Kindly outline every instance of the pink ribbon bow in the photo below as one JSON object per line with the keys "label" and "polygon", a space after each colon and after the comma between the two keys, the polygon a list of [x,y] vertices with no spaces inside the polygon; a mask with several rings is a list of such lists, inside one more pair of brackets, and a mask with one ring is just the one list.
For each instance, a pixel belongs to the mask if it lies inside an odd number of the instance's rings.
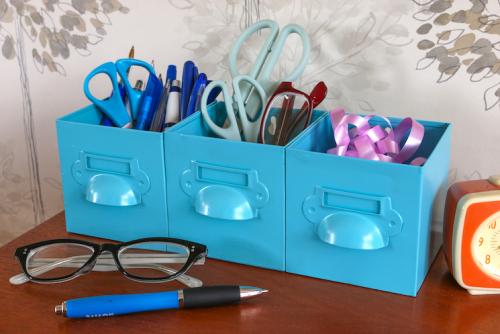
{"label": "pink ribbon bow", "polygon": [[[421,124],[409,117],[402,120],[400,124],[393,129],[390,122],[386,117],[378,116],[387,122],[389,126],[384,129],[380,125],[372,126],[369,124],[369,120],[377,116],[374,115],[362,116],[351,114],[346,114],[343,109],[335,109],[330,114],[336,147],[329,149],[326,153],[342,156],[357,157],[366,159],[400,163],[404,163],[410,159],[416,153],[422,142],[425,130]],[[419,166],[425,164],[426,158],[421,157],[417,157],[410,162],[410,164]],[[408,134],[404,143],[403,141],[407,133]],[[349,123],[353,126],[349,130]]]}

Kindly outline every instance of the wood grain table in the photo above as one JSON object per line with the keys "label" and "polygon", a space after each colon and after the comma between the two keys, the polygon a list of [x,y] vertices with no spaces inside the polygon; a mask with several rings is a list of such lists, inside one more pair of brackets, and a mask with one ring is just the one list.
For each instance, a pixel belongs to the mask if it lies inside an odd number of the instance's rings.
{"label": "wood grain table", "polygon": [[93,295],[150,292],[182,288],[179,283],[146,284],[130,281],[117,272],[93,272],[65,283],[43,285],[31,283],[13,287],[7,280],[21,270],[13,255],[15,248],[37,241],[65,237],[76,237],[94,241],[98,239],[69,234],[65,231],[63,214],[61,213],[0,248],[0,333],[159,333],[293,333],[298,332],[309,333],[500,333],[500,296],[471,296],[454,282],[446,267],[443,255],[439,254],[418,295],[414,298],[301,276],[209,259],[204,266],[194,266],[188,273],[201,279],[206,285],[229,284],[252,285],[269,289],[270,293],[238,304],[202,309],[160,311],[98,319],[68,319],[54,314],[54,306],[68,299]]}

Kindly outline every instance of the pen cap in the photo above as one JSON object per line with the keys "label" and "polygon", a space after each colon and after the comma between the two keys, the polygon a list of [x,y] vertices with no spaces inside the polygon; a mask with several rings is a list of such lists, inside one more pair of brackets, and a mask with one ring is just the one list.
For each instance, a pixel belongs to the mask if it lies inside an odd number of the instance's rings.
{"label": "pen cap", "polygon": [[167,81],[170,80],[176,80],[176,73],[177,75],[176,66],[174,65],[169,65],[167,71],[167,76],[166,74]]}

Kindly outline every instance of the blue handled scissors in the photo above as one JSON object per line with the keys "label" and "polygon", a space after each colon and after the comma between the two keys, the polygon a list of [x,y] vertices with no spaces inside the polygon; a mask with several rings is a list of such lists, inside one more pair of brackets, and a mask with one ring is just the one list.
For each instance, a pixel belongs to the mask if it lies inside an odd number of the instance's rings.
{"label": "blue handled scissors", "polygon": [[[156,75],[154,69],[149,63],[136,59],[125,58],[119,60],[114,63],[110,61],[99,66],[89,73],[85,79],[83,87],[84,92],[87,97],[98,109],[109,117],[117,127],[126,127],[131,125],[132,120],[136,118],[139,108],[142,96],[142,92],[135,90],[131,85],[127,77],[127,73],[131,66],[137,66],[145,68],[151,75]],[[112,85],[112,92],[110,97],[102,100],[95,97],[90,91],[89,87],[89,83],[97,74],[105,74],[110,78]],[[130,106],[131,113],[130,115],[126,106],[122,99],[118,83],[118,74],[124,84]]]}
{"label": "blue handled scissors", "polygon": [[[279,82],[285,81],[295,81],[303,72],[308,62],[310,53],[310,42],[307,34],[302,27],[295,24],[287,24],[280,33],[278,25],[275,21],[269,20],[263,20],[254,24],[245,30],[239,37],[231,49],[229,57],[229,64],[231,73],[233,78],[240,75],[237,65],[237,56],[243,44],[255,33],[263,29],[269,28],[271,31],[257,57],[248,75],[250,77],[258,81],[264,89],[267,95],[270,96],[276,85],[270,82],[270,78],[271,74],[281,55],[286,41],[291,34],[298,34],[303,44],[301,59],[293,70],[286,76],[275,81]],[[246,102],[251,89],[247,86],[242,92]]]}
{"label": "blue handled scissors", "polygon": [[[212,81],[204,90],[201,100],[200,108],[203,118],[210,129],[217,135],[223,138],[240,141],[244,140],[251,142],[257,142],[261,121],[266,100],[266,93],[260,84],[254,79],[246,75],[238,75],[232,79],[233,91],[233,96],[230,95],[227,84],[223,81]],[[224,100],[227,123],[227,127],[217,125],[212,119],[208,111],[208,99],[212,90],[221,88]],[[244,104],[244,99],[241,93],[241,83],[246,83],[255,88],[259,97],[262,106],[260,114],[253,118],[246,112],[246,108]],[[235,113],[233,106],[235,102],[239,113]]]}

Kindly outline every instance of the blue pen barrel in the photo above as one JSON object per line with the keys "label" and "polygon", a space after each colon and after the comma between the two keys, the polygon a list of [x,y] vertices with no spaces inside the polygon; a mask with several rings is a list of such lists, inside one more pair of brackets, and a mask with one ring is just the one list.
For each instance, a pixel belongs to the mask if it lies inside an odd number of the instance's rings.
{"label": "blue pen barrel", "polygon": [[104,126],[114,126],[113,121],[108,117],[104,114],[103,113],[100,124]]}
{"label": "blue pen barrel", "polygon": [[135,129],[143,130],[147,130],[148,128],[148,124],[150,111],[152,108],[153,100],[152,96],[144,96],[142,101],[137,120],[136,119]]}
{"label": "blue pen barrel", "polygon": [[167,309],[175,309],[179,308],[178,291],[169,291],[167,292],[136,294],[113,295],[89,297],[70,300],[66,301],[66,317],[71,318],[87,318],[102,317],[126,314],[131,313]]}
{"label": "blue pen barrel", "polygon": [[163,86],[160,81],[156,75],[150,75],[146,87],[146,89],[143,95],[136,121],[135,129],[142,130],[149,130],[161,96],[163,90]]}

